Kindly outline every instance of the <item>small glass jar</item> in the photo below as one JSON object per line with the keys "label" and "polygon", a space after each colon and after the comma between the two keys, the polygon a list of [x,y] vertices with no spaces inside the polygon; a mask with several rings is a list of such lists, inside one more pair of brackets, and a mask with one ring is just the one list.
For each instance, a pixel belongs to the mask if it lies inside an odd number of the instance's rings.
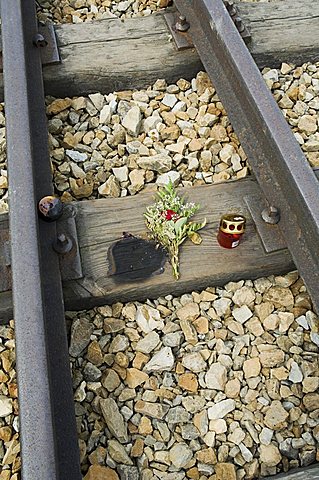
{"label": "small glass jar", "polygon": [[218,242],[222,247],[230,249],[237,247],[245,230],[245,226],[246,220],[244,216],[236,214],[227,214],[222,216],[220,222],[219,231],[217,237]]}

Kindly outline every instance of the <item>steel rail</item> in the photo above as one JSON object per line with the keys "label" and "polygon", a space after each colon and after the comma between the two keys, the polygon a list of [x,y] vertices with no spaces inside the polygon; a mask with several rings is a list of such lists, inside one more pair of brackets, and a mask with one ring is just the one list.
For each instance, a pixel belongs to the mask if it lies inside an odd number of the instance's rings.
{"label": "steel rail", "polygon": [[296,265],[307,286],[315,307],[319,313],[319,184],[287,123],[225,7],[222,0],[174,0],[181,14],[185,16],[190,25],[189,33],[204,65],[224,106],[245,151],[258,181],[268,201],[280,210],[280,219],[279,226]]}
{"label": "steel rail", "polygon": [[8,168],[9,186],[11,246],[13,281],[13,291],[19,400],[20,431],[22,462],[22,479],[27,480],[76,480],[81,478],[76,427],[61,282],[58,259],[52,248],[52,243],[56,237],[56,226],[38,219],[37,207],[38,199],[53,192],[50,167],[40,52],[33,42],[37,31],[36,13],[34,0],[1,0],[1,9]]}

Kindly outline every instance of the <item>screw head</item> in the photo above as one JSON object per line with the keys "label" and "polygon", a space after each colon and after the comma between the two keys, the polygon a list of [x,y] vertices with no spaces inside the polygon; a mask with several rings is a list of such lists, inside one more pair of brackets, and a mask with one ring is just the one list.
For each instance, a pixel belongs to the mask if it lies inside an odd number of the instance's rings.
{"label": "screw head", "polygon": [[273,224],[277,224],[280,220],[280,213],[278,208],[272,205],[267,208],[264,209],[261,214],[262,218],[266,223]]}
{"label": "screw head", "polygon": [[40,215],[43,220],[50,222],[55,221],[62,216],[63,210],[63,204],[60,199],[54,196],[46,196],[41,199],[38,204],[38,210]]}

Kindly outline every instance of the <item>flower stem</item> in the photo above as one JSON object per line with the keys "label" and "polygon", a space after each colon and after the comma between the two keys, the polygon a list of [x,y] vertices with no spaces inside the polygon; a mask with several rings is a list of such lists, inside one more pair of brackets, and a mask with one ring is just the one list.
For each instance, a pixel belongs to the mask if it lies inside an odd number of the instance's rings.
{"label": "flower stem", "polygon": [[171,263],[173,270],[174,277],[178,280],[180,275],[179,272],[179,246],[174,243],[172,248],[171,251]]}

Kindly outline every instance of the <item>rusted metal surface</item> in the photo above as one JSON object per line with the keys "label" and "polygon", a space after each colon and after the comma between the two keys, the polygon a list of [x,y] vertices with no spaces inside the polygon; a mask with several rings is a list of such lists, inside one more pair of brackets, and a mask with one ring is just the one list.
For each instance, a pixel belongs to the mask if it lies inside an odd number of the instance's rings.
{"label": "rusted metal surface", "polygon": [[251,196],[248,196],[244,198],[248,208],[256,227],[258,233],[262,242],[264,248],[267,253],[273,252],[287,248],[287,246],[279,229],[278,225],[266,223],[262,218],[262,211],[267,207],[267,203],[262,195],[255,195]]}
{"label": "rusted metal surface", "polygon": [[6,127],[9,186],[12,276],[17,360],[17,372],[19,395],[19,414],[21,429],[22,479],[60,480],[81,479],[73,398],[58,255],[51,248],[56,235],[56,225],[38,218],[37,204],[42,197],[53,193],[50,167],[40,52],[33,41],[38,31],[34,0],[1,0],[1,11],[6,113]]}
{"label": "rusted metal surface", "polygon": [[268,201],[279,209],[281,217],[278,225],[301,275],[304,279],[317,311],[319,311],[319,185],[317,180],[289,127],[227,11],[222,0],[176,0],[176,5],[179,10],[188,20],[190,24],[189,32],[192,37],[195,46],[224,106],[245,151],[258,181]]}
{"label": "rusted metal surface", "polygon": [[164,13],[164,17],[168,27],[176,46],[177,50],[184,50],[190,48],[194,48],[192,40],[188,32],[188,28],[183,31],[181,31],[176,28],[176,24],[178,23],[180,14],[177,10],[173,12],[168,12]]}

